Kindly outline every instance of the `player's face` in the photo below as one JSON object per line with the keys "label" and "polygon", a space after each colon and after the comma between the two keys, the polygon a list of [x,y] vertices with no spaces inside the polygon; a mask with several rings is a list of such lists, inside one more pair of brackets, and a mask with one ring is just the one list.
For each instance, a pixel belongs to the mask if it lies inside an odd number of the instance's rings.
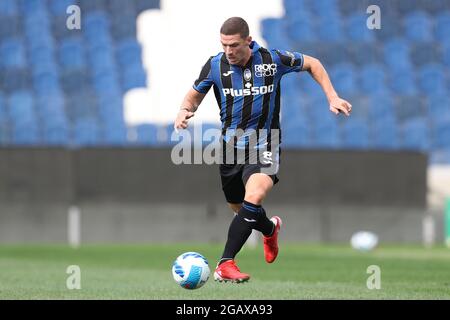
{"label": "player's face", "polygon": [[249,46],[252,40],[250,36],[245,39],[241,38],[240,34],[232,35],[228,35],[220,34],[221,42],[223,49],[230,64],[240,65],[244,65],[247,61],[250,55],[250,51]]}

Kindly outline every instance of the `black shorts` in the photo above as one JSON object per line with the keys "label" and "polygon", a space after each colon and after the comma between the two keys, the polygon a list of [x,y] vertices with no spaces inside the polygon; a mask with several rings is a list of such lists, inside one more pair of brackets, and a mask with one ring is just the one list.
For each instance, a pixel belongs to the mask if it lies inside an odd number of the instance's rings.
{"label": "black shorts", "polygon": [[280,152],[274,155],[271,151],[270,153],[265,153],[259,156],[256,162],[257,163],[234,164],[220,164],[220,172],[223,192],[228,203],[233,203],[235,204],[243,202],[245,195],[245,186],[250,176],[255,173],[266,173],[272,180],[275,185],[279,180],[277,176],[280,160]]}

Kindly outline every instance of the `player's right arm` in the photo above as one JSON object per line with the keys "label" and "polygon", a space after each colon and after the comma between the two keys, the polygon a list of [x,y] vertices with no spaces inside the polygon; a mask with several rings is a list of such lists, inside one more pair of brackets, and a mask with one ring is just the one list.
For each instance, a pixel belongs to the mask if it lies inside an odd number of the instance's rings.
{"label": "player's right arm", "polygon": [[200,104],[206,95],[195,90],[195,89],[191,88],[187,93],[184,98],[182,104],[175,121],[174,126],[175,129],[186,129],[188,125],[188,119],[194,116],[194,114]]}
{"label": "player's right arm", "polygon": [[211,61],[213,57],[210,57],[206,63],[203,67],[198,78],[195,82],[193,86],[187,93],[184,98],[174,124],[174,129],[186,129],[188,125],[188,119],[194,116],[194,114],[200,104],[213,84],[213,81],[211,75]]}

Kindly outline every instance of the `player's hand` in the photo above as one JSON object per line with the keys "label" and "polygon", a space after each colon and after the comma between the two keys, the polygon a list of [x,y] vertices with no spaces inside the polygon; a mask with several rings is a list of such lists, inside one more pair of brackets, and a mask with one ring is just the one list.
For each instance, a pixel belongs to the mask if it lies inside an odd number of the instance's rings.
{"label": "player's hand", "polygon": [[336,114],[336,115],[341,112],[348,116],[350,115],[352,109],[352,105],[347,101],[338,97],[334,97],[330,102],[330,111]]}
{"label": "player's hand", "polygon": [[186,129],[188,126],[188,119],[192,118],[194,116],[194,112],[191,112],[184,109],[183,109],[179,111],[176,119],[174,125],[175,130],[182,129]]}

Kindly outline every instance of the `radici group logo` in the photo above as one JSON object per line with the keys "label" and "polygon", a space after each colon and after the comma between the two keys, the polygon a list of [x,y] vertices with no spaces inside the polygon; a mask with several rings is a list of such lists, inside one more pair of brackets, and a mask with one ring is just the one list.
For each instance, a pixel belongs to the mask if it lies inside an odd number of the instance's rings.
{"label": "radici group logo", "polygon": [[255,68],[255,76],[258,77],[266,77],[273,76],[276,74],[277,70],[277,65],[274,63],[270,64],[258,64],[254,66]]}

